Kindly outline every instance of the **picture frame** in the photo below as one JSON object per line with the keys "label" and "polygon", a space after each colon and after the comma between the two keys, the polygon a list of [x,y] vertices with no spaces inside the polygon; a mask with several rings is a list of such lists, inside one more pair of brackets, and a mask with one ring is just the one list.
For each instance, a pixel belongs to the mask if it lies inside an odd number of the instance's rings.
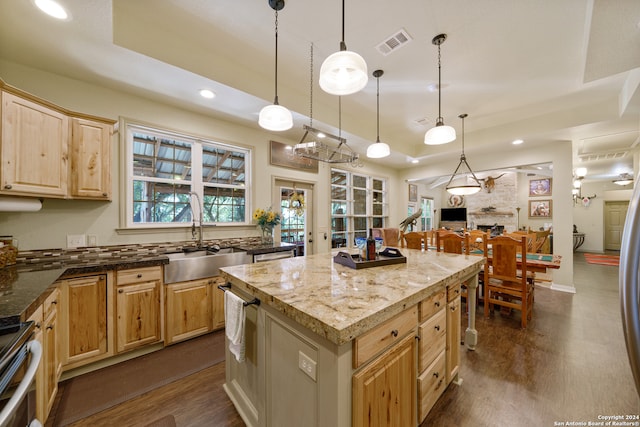
{"label": "picture frame", "polygon": [[417,198],[418,188],[416,184],[408,184],[408,196],[409,202],[417,202]]}
{"label": "picture frame", "polygon": [[529,197],[548,196],[552,196],[552,178],[544,178],[542,179],[534,179],[529,181]]}
{"label": "picture frame", "polygon": [[284,167],[314,173],[318,173],[318,160],[293,155],[292,146],[272,140],[270,142],[270,164],[274,166]]}
{"label": "picture frame", "polygon": [[528,210],[529,212],[529,218],[552,218],[552,199],[543,199],[541,200],[529,200]]}

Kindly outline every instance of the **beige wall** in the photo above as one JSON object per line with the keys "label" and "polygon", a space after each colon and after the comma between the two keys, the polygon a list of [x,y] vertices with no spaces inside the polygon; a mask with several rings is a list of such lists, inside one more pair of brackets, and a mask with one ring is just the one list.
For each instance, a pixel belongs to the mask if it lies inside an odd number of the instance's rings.
{"label": "beige wall", "polygon": [[[330,226],[330,165],[321,163],[319,174],[308,173],[271,166],[268,159],[269,139],[292,144],[299,141],[290,141],[260,129],[257,123],[242,125],[209,117],[129,94],[6,62],[0,60],[0,78],[7,83],[71,110],[117,120],[124,118],[225,142],[253,147],[253,169],[252,208],[271,206],[271,184],[274,176],[314,182],[314,213],[316,230],[328,230]],[[32,213],[18,213],[0,212],[0,235],[12,235],[18,239],[20,249],[65,248],[67,234],[85,234],[96,235],[98,245],[165,242],[191,239],[190,227],[172,231],[158,229],[141,231],[120,229],[120,195],[125,170],[119,166],[121,138],[119,133],[113,139],[113,202],[44,199],[42,211]],[[403,188],[395,170],[365,163],[364,168],[348,169],[389,179],[389,204],[390,224],[398,224],[404,217],[404,191],[398,193],[397,188]],[[221,226],[205,228],[205,239],[258,235],[256,226]],[[330,239],[318,241],[317,251],[330,250]]]}

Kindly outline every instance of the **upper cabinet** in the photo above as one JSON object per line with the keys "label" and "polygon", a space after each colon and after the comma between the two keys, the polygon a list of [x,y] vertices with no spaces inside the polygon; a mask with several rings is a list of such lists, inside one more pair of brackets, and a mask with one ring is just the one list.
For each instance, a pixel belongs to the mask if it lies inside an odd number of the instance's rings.
{"label": "upper cabinet", "polygon": [[68,111],[62,108],[4,84],[0,81],[2,92],[2,114],[0,150],[2,165],[0,169],[0,194],[60,198],[111,200],[111,149],[110,144],[113,127],[115,121]]}

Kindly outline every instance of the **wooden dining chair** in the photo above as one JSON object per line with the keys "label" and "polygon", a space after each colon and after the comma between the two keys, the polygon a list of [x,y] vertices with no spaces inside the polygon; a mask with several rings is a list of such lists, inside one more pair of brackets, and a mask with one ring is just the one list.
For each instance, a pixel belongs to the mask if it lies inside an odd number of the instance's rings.
{"label": "wooden dining chair", "polygon": [[[521,256],[521,263],[518,267],[518,253],[526,254],[527,248],[527,236],[523,235],[518,239],[503,235],[487,239],[488,244],[485,250],[485,258],[487,258],[487,266],[484,272],[484,307],[485,317],[489,318],[494,305],[521,311],[521,328],[526,328],[528,321],[532,319],[533,297],[534,284],[527,279],[527,261],[526,256]],[[489,252],[488,246],[492,247]]]}
{"label": "wooden dining chair", "polygon": [[469,235],[465,232],[463,236],[453,231],[439,230],[436,235],[436,248],[437,252],[443,252],[461,254],[469,254]]}
{"label": "wooden dining chair", "polygon": [[418,249],[423,249],[423,242],[426,242],[426,237],[425,232],[413,232],[405,233],[401,231],[400,236],[401,248]]}
{"label": "wooden dining chair", "polygon": [[470,230],[467,232],[469,236],[469,244],[470,248],[469,253],[478,253],[483,250],[484,246],[483,245],[483,240],[488,238],[488,232],[480,230]]}
{"label": "wooden dining chair", "polygon": [[547,243],[548,237],[550,234],[550,230],[546,230],[542,231],[535,231],[536,239],[532,252],[537,253],[549,253],[548,245],[544,245]]}

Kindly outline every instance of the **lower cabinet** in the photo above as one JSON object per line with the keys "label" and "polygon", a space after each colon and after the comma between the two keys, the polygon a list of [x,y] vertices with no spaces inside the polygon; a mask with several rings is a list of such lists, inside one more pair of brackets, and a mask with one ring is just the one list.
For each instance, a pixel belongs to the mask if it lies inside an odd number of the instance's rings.
{"label": "lower cabinet", "polygon": [[447,333],[446,356],[446,378],[447,384],[456,379],[458,374],[460,361],[461,320],[461,307],[460,284],[448,290],[447,317]]}
{"label": "lower cabinet", "polygon": [[146,268],[119,270],[116,275],[116,320],[117,352],[125,352],[146,345],[162,341],[161,327],[162,313],[161,307],[162,295],[162,267],[148,267]]}
{"label": "lower cabinet", "polygon": [[188,339],[208,332],[212,330],[212,296],[214,279],[210,278],[166,285],[166,311],[165,344],[170,344]]}
{"label": "lower cabinet", "polygon": [[212,306],[212,330],[218,330],[224,328],[225,324],[224,301],[224,292],[217,289],[217,286],[226,284],[225,280],[221,277],[213,277]]}
{"label": "lower cabinet", "polygon": [[61,317],[61,351],[62,363],[66,369],[82,365],[99,358],[108,353],[107,328],[107,280],[105,274],[60,280],[58,284],[61,291],[62,308]]}
{"label": "lower cabinet", "polygon": [[402,427],[416,425],[415,415],[416,377],[416,359],[415,338],[414,334],[409,334],[379,357],[353,375],[353,426],[393,426]]}

